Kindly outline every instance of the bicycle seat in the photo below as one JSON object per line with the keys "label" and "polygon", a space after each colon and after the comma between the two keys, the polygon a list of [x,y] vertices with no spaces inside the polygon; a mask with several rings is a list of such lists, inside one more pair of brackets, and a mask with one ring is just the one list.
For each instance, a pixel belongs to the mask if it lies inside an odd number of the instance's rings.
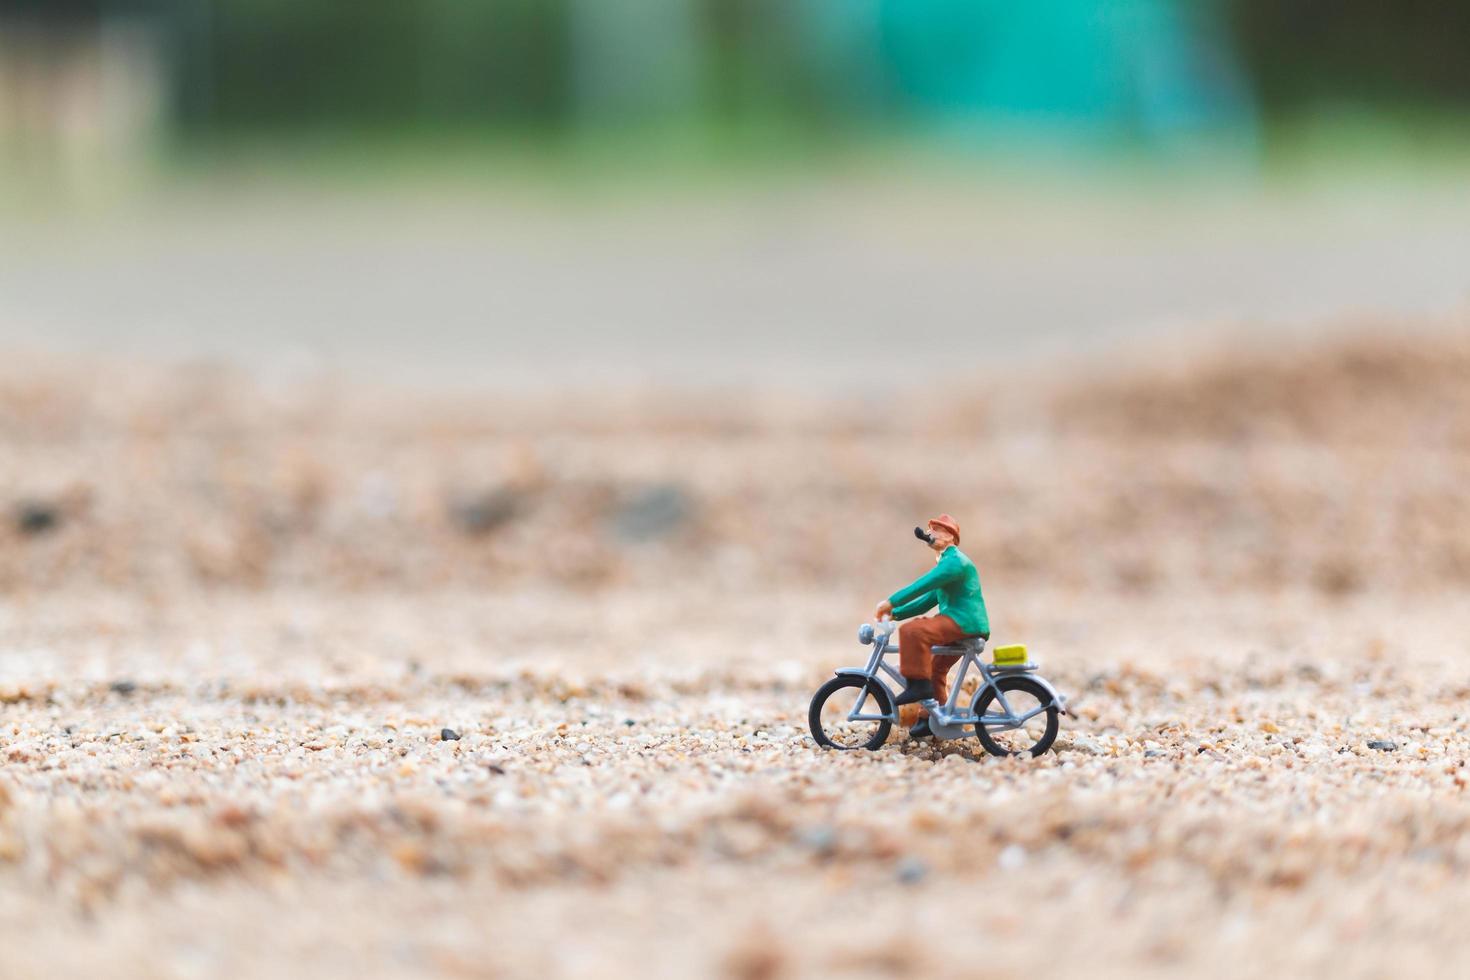
{"label": "bicycle seat", "polygon": [[956,654],[962,654],[968,652],[978,653],[982,651],[988,638],[982,635],[967,636],[954,643],[934,646],[933,651],[937,653]]}

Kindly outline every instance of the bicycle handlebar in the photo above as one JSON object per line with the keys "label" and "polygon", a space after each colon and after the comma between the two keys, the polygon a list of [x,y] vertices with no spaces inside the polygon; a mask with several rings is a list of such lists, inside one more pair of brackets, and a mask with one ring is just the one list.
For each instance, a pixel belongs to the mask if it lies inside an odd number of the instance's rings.
{"label": "bicycle handlebar", "polygon": [[885,641],[897,629],[897,623],[890,619],[874,623],[865,623],[861,625],[858,631],[859,642],[865,645],[880,641]]}

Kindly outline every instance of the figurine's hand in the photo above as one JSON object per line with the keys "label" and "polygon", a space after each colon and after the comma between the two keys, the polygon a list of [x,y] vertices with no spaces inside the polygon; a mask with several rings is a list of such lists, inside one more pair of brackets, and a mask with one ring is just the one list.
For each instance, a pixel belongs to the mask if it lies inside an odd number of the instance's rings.
{"label": "figurine's hand", "polygon": [[876,606],[876,616],[879,621],[890,618],[893,608],[892,603],[885,599]]}

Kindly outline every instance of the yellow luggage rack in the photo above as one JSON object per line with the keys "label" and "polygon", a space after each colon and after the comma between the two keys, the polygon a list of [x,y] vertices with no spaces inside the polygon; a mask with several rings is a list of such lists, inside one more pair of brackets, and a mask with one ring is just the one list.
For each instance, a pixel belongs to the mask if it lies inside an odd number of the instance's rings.
{"label": "yellow luggage rack", "polygon": [[1028,663],[1028,651],[1024,643],[994,647],[994,663],[999,666],[1018,666]]}

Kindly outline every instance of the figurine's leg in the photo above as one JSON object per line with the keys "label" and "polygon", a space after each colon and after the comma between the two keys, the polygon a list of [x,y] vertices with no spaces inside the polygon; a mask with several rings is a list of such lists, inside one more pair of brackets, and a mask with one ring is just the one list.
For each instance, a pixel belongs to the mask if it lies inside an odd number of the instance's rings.
{"label": "figurine's leg", "polygon": [[932,641],[927,637],[929,619],[915,619],[904,623],[899,629],[900,673],[908,680],[929,678],[932,672]]}
{"label": "figurine's leg", "polygon": [[[960,655],[931,655],[932,666],[930,679],[933,686],[934,698],[940,705],[945,705],[949,698],[948,675],[953,666],[961,659]],[[930,711],[921,705],[918,710],[918,722],[909,729],[909,734],[915,738],[931,737],[933,733],[929,726]]]}
{"label": "figurine's leg", "polygon": [[934,658],[931,648],[937,643],[949,642],[963,635],[953,620],[946,616],[938,615],[906,622],[900,629],[900,673],[906,678],[906,687],[895,700],[896,706],[922,701],[935,696],[934,681]]}
{"label": "figurine's leg", "polygon": [[[957,662],[961,659],[961,655],[931,655],[932,664],[931,679],[934,689],[934,698],[943,706],[949,698],[948,675]],[[921,709],[921,714],[928,715],[927,709]]]}
{"label": "figurine's leg", "polygon": [[933,642],[929,637],[931,619],[914,619],[902,625],[899,632],[900,673],[905,677],[905,689],[894,699],[897,706],[921,701],[933,696],[933,687],[931,679],[933,658],[931,649]]}

